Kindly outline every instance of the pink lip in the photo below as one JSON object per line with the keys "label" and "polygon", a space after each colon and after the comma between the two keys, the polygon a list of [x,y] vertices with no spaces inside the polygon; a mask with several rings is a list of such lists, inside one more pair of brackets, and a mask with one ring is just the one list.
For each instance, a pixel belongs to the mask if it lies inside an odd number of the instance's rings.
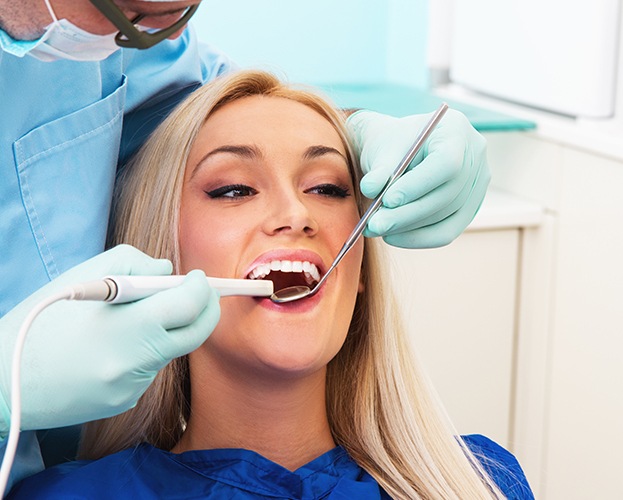
{"label": "pink lip", "polygon": [[315,264],[319,271],[321,276],[324,274],[326,268],[322,259],[317,253],[309,250],[301,249],[276,249],[264,253],[257,257],[247,268],[243,277],[241,278],[246,278],[251,271],[256,267],[261,264],[269,263],[276,260],[303,261],[307,261]]}

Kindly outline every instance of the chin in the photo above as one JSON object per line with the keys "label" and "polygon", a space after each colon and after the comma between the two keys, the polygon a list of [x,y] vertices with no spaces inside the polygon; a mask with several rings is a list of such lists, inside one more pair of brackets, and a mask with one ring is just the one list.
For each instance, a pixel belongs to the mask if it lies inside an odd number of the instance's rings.
{"label": "chin", "polygon": [[273,351],[266,356],[259,358],[264,368],[271,374],[278,374],[285,379],[298,378],[317,373],[325,369],[327,365],[338,352],[325,353],[327,352],[314,352],[310,349],[286,349],[280,350],[278,349]]}

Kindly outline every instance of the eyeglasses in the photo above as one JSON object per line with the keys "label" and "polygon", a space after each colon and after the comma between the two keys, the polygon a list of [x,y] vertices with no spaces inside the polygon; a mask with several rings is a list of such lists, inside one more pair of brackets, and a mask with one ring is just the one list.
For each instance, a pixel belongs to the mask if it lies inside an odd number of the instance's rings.
{"label": "eyeglasses", "polygon": [[139,15],[132,20],[128,19],[121,9],[110,0],[89,0],[119,31],[115,38],[116,44],[121,47],[130,48],[147,49],[162,41],[181,29],[190,19],[198,9],[199,4],[189,6],[179,19],[175,23],[169,27],[154,31],[153,30],[145,31],[138,28],[137,25],[146,15]]}

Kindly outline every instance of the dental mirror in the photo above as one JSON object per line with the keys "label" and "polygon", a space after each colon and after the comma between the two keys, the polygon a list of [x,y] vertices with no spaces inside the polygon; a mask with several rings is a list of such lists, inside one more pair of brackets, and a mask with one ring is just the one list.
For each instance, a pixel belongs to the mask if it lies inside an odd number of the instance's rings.
{"label": "dental mirror", "polygon": [[325,282],[330,274],[336,267],[341,260],[354,245],[363,232],[369,219],[376,213],[382,204],[382,199],[389,188],[405,171],[425,141],[444,115],[448,108],[447,103],[442,103],[416,138],[413,144],[394,171],[384,187],[366,211],[346,241],[330,267],[317,284],[311,289],[306,286],[292,286],[277,290],[269,298],[276,303],[286,303],[298,300],[314,295]]}

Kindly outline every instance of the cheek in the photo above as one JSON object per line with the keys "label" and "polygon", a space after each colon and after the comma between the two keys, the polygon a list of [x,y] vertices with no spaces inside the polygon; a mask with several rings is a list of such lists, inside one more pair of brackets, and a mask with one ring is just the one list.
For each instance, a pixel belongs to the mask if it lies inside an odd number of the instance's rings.
{"label": "cheek", "polygon": [[339,244],[338,251],[355,228],[360,219],[359,213],[353,202],[339,207],[324,206],[320,209],[316,209],[315,215],[320,227],[326,231],[331,238],[331,245]]}
{"label": "cheek", "polygon": [[217,257],[212,249],[208,247],[209,241],[205,236],[212,232],[207,230],[203,231],[196,224],[180,223],[179,240],[180,247],[181,273],[185,274],[194,269],[202,269],[209,275],[213,260]]}
{"label": "cheek", "polygon": [[181,272],[185,274],[194,269],[202,269],[210,276],[224,276],[229,277],[228,271],[231,266],[236,250],[240,248],[241,235],[233,223],[227,221],[227,218],[213,215],[204,215],[199,209],[182,210],[180,217],[179,238],[181,265]]}
{"label": "cheek", "polygon": [[344,264],[343,269],[347,275],[347,288],[351,294],[350,296],[354,305],[357,295],[364,290],[361,273],[362,269],[364,246],[363,237],[360,237],[356,244],[352,248],[344,259]]}

